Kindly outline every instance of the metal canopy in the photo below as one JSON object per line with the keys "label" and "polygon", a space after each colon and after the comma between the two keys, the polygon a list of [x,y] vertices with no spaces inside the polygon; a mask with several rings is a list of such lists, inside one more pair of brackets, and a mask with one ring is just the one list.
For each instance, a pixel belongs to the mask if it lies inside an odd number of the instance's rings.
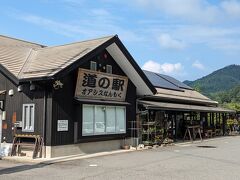
{"label": "metal canopy", "polygon": [[165,110],[188,111],[208,112],[218,112],[231,113],[235,113],[236,111],[219,107],[205,106],[191,105],[183,104],[169,103],[163,102],[145,101],[138,101],[139,104],[141,104],[148,109],[154,109]]}
{"label": "metal canopy", "polygon": [[75,98],[76,100],[82,103],[85,103],[83,102],[88,103],[98,103],[102,104],[117,105],[131,105],[131,104],[127,102],[113,101],[100,100],[92,99],[77,98]]}

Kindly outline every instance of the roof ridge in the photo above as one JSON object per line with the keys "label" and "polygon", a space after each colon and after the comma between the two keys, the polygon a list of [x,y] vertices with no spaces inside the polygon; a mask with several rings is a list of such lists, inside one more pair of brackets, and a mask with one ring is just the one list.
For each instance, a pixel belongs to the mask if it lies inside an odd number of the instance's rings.
{"label": "roof ridge", "polygon": [[39,50],[41,50],[53,48],[58,47],[71,45],[80,43],[93,41],[103,39],[109,38],[109,39],[114,37],[118,35],[108,35],[110,36],[106,36],[98,38],[91,39],[87,40],[79,41],[71,43],[64,44],[60,45],[52,46],[48,46],[42,49]]}
{"label": "roof ridge", "polygon": [[18,77],[22,77],[20,76],[24,73],[22,72],[28,67],[26,67],[29,62],[30,61],[31,61],[30,57],[34,54],[32,53],[37,51],[35,50],[32,48],[31,48],[28,55],[25,60],[25,61],[22,66],[18,74]]}
{"label": "roof ridge", "polygon": [[0,37],[2,37],[15,40],[27,43],[32,44],[38,45],[42,47],[47,47],[47,46],[37,43],[24,40],[12,37],[4,35],[1,35],[0,33]]}

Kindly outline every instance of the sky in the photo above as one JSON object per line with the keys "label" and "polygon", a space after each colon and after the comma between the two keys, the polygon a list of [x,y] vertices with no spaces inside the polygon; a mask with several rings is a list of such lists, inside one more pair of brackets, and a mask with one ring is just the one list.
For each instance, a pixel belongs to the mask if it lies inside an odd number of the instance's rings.
{"label": "sky", "polygon": [[232,64],[240,64],[240,0],[130,0],[33,0],[13,0],[9,1],[1,1],[0,6],[0,34],[25,40],[49,46],[59,45],[74,42],[117,34],[128,50],[137,62],[141,68],[152,71],[172,76],[180,80],[195,80],[225,66]]}

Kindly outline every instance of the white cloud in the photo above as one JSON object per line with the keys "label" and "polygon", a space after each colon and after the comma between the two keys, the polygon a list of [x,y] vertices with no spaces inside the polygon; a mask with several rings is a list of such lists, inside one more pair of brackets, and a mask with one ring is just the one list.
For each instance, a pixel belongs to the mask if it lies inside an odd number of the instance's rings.
{"label": "white cloud", "polygon": [[181,63],[172,64],[170,63],[165,63],[161,64],[154,61],[149,60],[149,61],[146,62],[142,67],[142,69],[154,72],[166,74],[173,75],[181,73],[183,69],[183,67]]}
{"label": "white cloud", "polygon": [[64,22],[51,19],[40,16],[18,12],[13,13],[9,14],[11,16],[15,18],[41,27],[59,34],[77,39],[82,38],[86,39],[100,37],[110,35],[118,34],[124,41],[129,42],[138,42],[143,40],[143,38],[138,36],[134,31],[129,29],[118,26],[115,21],[117,17],[112,16],[109,12],[103,9],[92,9],[91,11],[89,10],[90,14],[88,19],[82,18],[72,21]]}
{"label": "white cloud", "polygon": [[[199,45],[216,50],[222,50],[226,53],[233,53],[240,50],[240,26],[228,27],[207,26],[201,25],[195,25],[197,26],[189,25],[157,25],[159,26],[153,25],[151,27],[147,24],[149,28],[144,31],[154,36],[158,41],[162,47],[174,49],[183,49],[190,48],[195,45]],[[171,37],[181,37],[181,40],[176,40]],[[159,33],[161,38],[160,42]],[[168,34],[164,33],[168,31]],[[164,34],[164,36],[160,35]],[[169,40],[173,39],[173,41]],[[167,44],[173,45],[171,46]]]}
{"label": "white cloud", "polygon": [[226,1],[226,0],[222,2],[221,5],[221,6],[226,13],[232,17],[240,18],[240,2],[235,0],[230,0]]}
{"label": "white cloud", "polygon": [[197,60],[193,62],[195,63],[192,64],[193,67],[199,69],[200,70],[204,70],[205,69],[204,65]]}
{"label": "white cloud", "polygon": [[203,23],[211,23],[217,21],[218,21],[219,15],[221,15],[221,12],[220,12],[218,7],[209,3],[205,0],[180,0],[182,1],[176,0],[135,0],[136,3],[145,9],[153,11],[152,10],[152,9],[159,10],[167,15],[180,18],[187,20],[200,22]]}
{"label": "white cloud", "polygon": [[182,1],[176,0],[134,0],[134,5],[138,5],[143,9],[152,13],[154,12],[163,13],[168,16],[168,19],[172,17],[186,21],[186,20],[197,24],[201,23],[202,24],[207,24],[227,22],[231,21],[233,19],[240,18],[240,0],[224,0],[214,3],[209,0],[180,0]]}
{"label": "white cloud", "polygon": [[161,47],[163,48],[170,49],[175,49],[179,50],[185,48],[186,44],[185,46],[185,43],[179,40],[173,38],[168,34],[161,34],[158,39],[158,43],[159,42]]}
{"label": "white cloud", "polygon": [[103,9],[93,9],[89,12],[91,12],[91,14],[98,16],[105,16],[103,17],[107,16],[110,16],[111,15],[107,10]]}
{"label": "white cloud", "polygon": [[30,23],[40,26],[43,28],[48,29],[57,33],[60,34],[71,37],[73,37],[75,33],[79,33],[87,35],[85,34],[89,33],[89,31],[87,32],[76,26],[60,22],[59,22],[49,19],[38,16],[32,15],[28,14],[30,15],[19,15],[17,18],[27,22]]}

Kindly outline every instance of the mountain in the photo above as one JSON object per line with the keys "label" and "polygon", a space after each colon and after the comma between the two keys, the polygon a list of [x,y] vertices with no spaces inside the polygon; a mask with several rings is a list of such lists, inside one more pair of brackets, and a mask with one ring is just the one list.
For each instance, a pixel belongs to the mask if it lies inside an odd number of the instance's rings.
{"label": "mountain", "polygon": [[184,81],[184,83],[190,86],[204,94],[210,97],[215,94],[217,93],[224,92],[228,91],[240,85],[240,65],[230,65],[218,70],[217,70],[210,74],[206,76],[201,78],[194,81]]}

